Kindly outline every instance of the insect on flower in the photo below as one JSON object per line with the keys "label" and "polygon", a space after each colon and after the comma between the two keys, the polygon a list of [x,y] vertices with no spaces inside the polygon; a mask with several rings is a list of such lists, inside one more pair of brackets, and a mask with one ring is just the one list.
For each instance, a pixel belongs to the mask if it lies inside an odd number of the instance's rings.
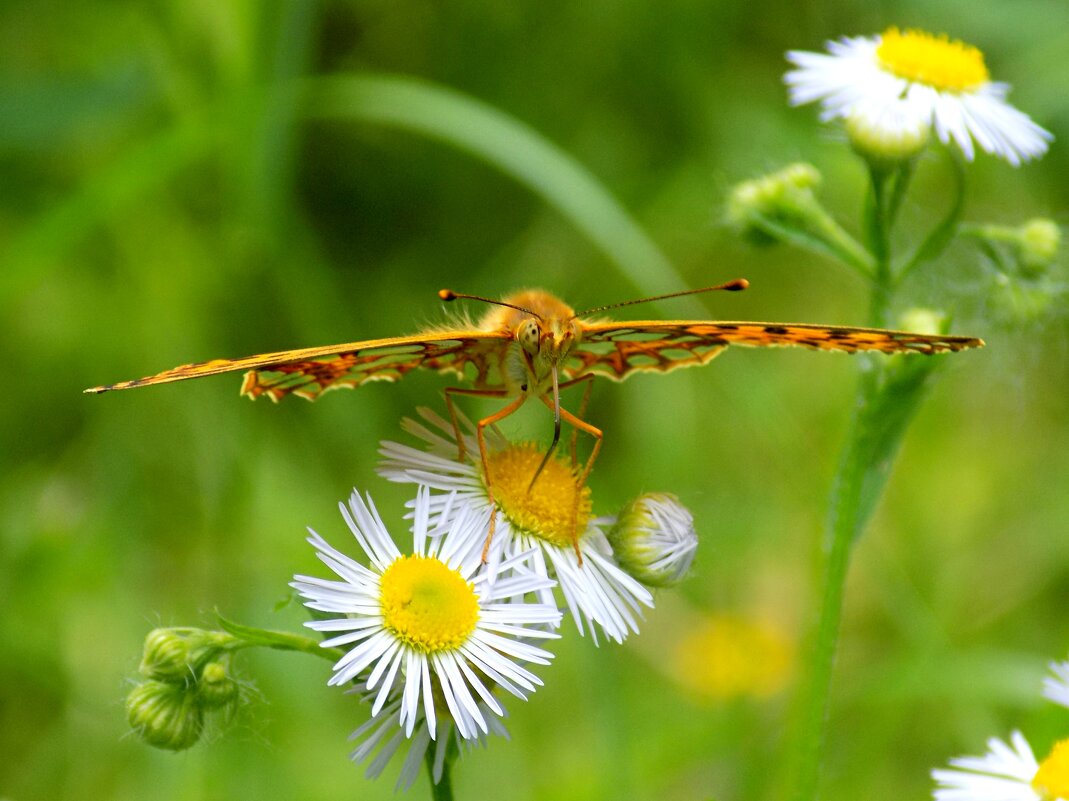
{"label": "insect on flower", "polygon": [[[502,409],[478,422],[476,431],[485,475],[489,475],[485,428],[507,418],[533,397],[554,412],[553,442],[531,480],[532,487],[559,442],[562,420],[573,427],[572,452],[575,461],[575,437],[579,430],[593,437],[594,445],[579,474],[579,487],[584,485],[600,448],[603,432],[583,419],[591,385],[597,375],[620,381],[637,372],[661,372],[708,363],[728,346],[797,346],[819,350],[930,354],[983,346],[983,341],[972,337],[932,335],[869,328],[752,322],[688,321],[615,321],[591,319],[591,315],[628,305],[717,290],[738,291],[749,286],[744,278],[723,284],[578,311],[544,290],[522,290],[499,301],[444,289],[438,293],[443,302],[469,298],[496,306],[475,325],[435,328],[415,335],[261,354],[232,360],[220,359],[184,365],[147,377],[86,389],[90,394],[245,370],[241,394],[254,399],[264,394],[276,403],[290,393],[312,400],[328,390],[357,387],[374,380],[396,381],[415,368],[427,368],[472,379],[471,388],[447,387],[444,392],[463,458],[463,443],[453,397],[457,395],[511,399]],[[577,415],[561,408],[561,389],[586,384]],[[492,515],[487,547],[493,535],[494,519]]]}

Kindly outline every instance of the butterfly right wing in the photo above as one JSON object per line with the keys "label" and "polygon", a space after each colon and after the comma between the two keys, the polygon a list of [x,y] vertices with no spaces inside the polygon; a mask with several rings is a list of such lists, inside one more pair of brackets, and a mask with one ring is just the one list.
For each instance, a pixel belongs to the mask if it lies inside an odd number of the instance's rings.
{"label": "butterfly right wing", "polygon": [[983,340],[964,336],[934,335],[858,327],[750,322],[691,321],[629,321],[617,322],[583,323],[583,339],[569,356],[563,372],[571,379],[592,372],[619,381],[638,371],[666,372],[682,367],[706,364],[730,345],[757,347],[797,346],[812,349],[851,352],[875,350],[886,353],[939,353],[983,346]]}
{"label": "butterfly right wing", "polygon": [[276,402],[291,393],[313,401],[325,391],[340,388],[354,388],[371,381],[397,381],[413,369],[426,368],[463,376],[468,365],[474,365],[476,386],[488,386],[512,337],[507,333],[473,329],[435,331],[417,335],[261,354],[233,360],[219,359],[180,366],[152,376],[87,389],[88,394],[151,385],[246,369],[241,394],[254,399],[264,394]]}

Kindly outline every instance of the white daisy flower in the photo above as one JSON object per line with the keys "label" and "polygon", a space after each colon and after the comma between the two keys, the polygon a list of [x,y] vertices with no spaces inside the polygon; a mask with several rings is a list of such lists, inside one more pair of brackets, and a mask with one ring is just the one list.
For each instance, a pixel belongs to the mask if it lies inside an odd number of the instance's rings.
{"label": "white daisy flower", "polygon": [[1044,696],[1048,699],[1069,708],[1069,661],[1058,663],[1051,663],[1050,667],[1055,676],[1044,679]]}
{"label": "white daisy flower", "polygon": [[897,135],[910,137],[918,118],[934,129],[942,143],[954,142],[970,161],[974,155],[974,141],[980,148],[1017,166],[1046,152],[1052,135],[1006,101],[1009,85],[991,81],[981,51],[960,41],[915,30],[902,31],[892,27],[879,36],[851,37],[827,43],[829,54],[795,51],[788,52],[787,59],[798,67],[785,75],[793,105],[821,101],[823,119],[863,117],[869,132],[892,123]]}
{"label": "white daisy flower", "polygon": [[[420,720],[425,722],[430,738],[435,739],[438,714],[445,711],[461,737],[469,740],[489,731],[486,712],[504,713],[490,689],[496,685],[523,699],[542,682],[518,662],[548,664],[552,654],[523,640],[559,636],[544,629],[559,626],[561,614],[554,605],[517,602],[523,595],[548,591],[552,581],[522,570],[528,554],[518,554],[503,561],[496,582],[480,569],[480,554],[469,546],[482,529],[474,511],[460,505],[441,531],[430,532],[431,493],[421,487],[414,505],[414,553],[404,556],[396,546],[369,497],[366,504],[355,490],[347,505],[339,504],[343,516],[371,565],[366,567],[331,547],[313,530],[309,539],[322,561],[342,579],[338,581],[298,575],[292,583],[310,608],[343,616],[305,623],[319,632],[341,632],[321,642],[322,647],[353,646],[335,665],[329,684],[338,686],[359,680],[376,692],[372,712],[376,717],[395,691],[400,691],[399,724],[410,739]],[[438,499],[451,508],[452,497]]]}
{"label": "white daisy flower", "polygon": [[[529,485],[545,453],[534,443],[509,443],[497,430],[487,429],[490,473],[493,477],[494,506],[490,502],[476,438],[473,433],[463,434],[465,457],[460,461],[453,425],[428,409],[417,410],[430,427],[405,418],[402,428],[427,444],[426,450],[384,441],[379,452],[384,458],[377,471],[391,481],[419,483],[439,492],[430,503],[442,526],[462,510],[475,510],[483,524],[472,528],[473,538],[469,547],[481,554],[492,510],[497,516],[494,535],[487,558],[491,576],[500,570],[499,566],[530,552],[529,568],[540,576],[556,579],[560,591],[581,635],[587,626],[597,643],[595,624],[610,638],[620,643],[632,632],[637,632],[642,606],[653,607],[652,594],[617,565],[601,527],[608,521],[590,518],[590,488],[579,488],[575,470],[556,458],[549,459],[533,487]],[[555,603],[553,590],[548,585],[537,594],[544,604]],[[577,522],[573,517],[577,491],[579,495]],[[470,421],[463,419],[462,424],[469,432],[474,431]],[[576,526],[579,532],[578,544],[573,540]]]}
{"label": "white daisy flower", "polygon": [[950,760],[951,770],[933,770],[931,775],[938,785],[934,792],[935,801],[1069,801],[1069,739],[1056,744],[1047,759],[1038,764],[1029,744],[1020,732],[1014,731],[1011,736],[1012,746],[995,737],[988,741],[988,753],[981,757],[961,757]]}
{"label": "white daisy flower", "polygon": [[[406,737],[399,727],[402,709],[402,700],[399,692],[395,690],[380,711],[351,734],[349,739],[359,743],[349,757],[355,762],[369,762],[365,774],[368,779],[377,778],[396,754],[407,747],[395,790],[407,790],[416,779],[427,757],[428,751],[433,748],[431,779],[434,784],[441,783],[451,748],[460,755],[478,746],[486,747],[487,736],[480,731],[475,739],[463,738],[449,717],[440,722],[438,736],[433,739],[422,708],[417,710],[417,721],[411,737]],[[488,735],[509,738],[508,731],[501,721],[481,699],[478,704],[489,728]],[[361,695],[366,702],[372,703],[376,693],[361,683],[347,692]]]}

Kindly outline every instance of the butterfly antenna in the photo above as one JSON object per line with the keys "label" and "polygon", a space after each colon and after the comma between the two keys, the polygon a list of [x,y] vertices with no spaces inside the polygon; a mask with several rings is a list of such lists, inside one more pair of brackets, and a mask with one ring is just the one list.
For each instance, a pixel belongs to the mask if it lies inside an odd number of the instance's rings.
{"label": "butterfly antenna", "polygon": [[572,319],[586,316],[595,313],[615,309],[620,307],[703,293],[713,291],[742,291],[749,287],[749,283],[744,277],[718,285],[666,294],[626,301],[588,309],[573,315]]}
{"label": "butterfly antenna", "polygon": [[440,289],[438,295],[442,301],[449,302],[459,299],[467,299],[481,301],[489,304],[502,306],[514,309],[529,314],[539,320],[543,319],[540,315],[526,308],[502,301],[474,295],[455,292],[449,289]]}

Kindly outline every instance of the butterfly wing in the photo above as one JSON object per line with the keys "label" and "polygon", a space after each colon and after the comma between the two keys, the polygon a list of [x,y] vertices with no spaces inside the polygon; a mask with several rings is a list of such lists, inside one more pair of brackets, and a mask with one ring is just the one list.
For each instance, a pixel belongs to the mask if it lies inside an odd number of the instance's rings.
{"label": "butterfly wing", "polygon": [[416,335],[262,354],[233,360],[219,359],[180,366],[148,377],[87,389],[88,394],[158,384],[223,373],[246,370],[241,393],[254,399],[264,394],[276,402],[291,393],[312,400],[328,390],[339,388],[354,388],[370,381],[396,381],[415,368],[426,368],[463,376],[468,364],[474,365],[476,371],[475,386],[487,386],[491,381],[491,372],[500,365],[500,356],[512,338],[509,333],[474,330],[437,331]]}
{"label": "butterfly wing", "polygon": [[569,356],[563,370],[570,379],[591,372],[620,381],[635,371],[667,372],[674,369],[707,363],[730,345],[758,347],[795,346],[813,349],[850,352],[877,351],[888,353],[921,353],[930,354],[983,346],[983,340],[969,337],[933,335],[878,329],[819,325],[748,322],[662,321],[583,323],[583,340]]}

